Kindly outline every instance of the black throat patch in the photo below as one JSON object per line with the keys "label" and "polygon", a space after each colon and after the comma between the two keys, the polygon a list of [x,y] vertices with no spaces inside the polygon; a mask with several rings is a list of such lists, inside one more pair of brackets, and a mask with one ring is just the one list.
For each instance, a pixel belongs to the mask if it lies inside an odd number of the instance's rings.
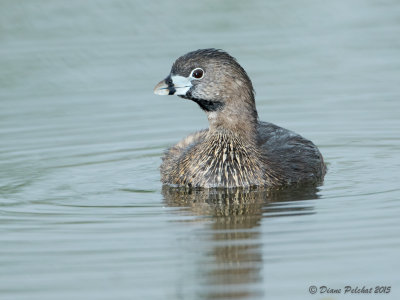
{"label": "black throat patch", "polygon": [[207,112],[211,112],[219,110],[224,106],[224,103],[220,101],[212,101],[201,99],[196,98],[191,95],[190,91],[185,95],[180,95],[180,97],[191,100],[195,102],[199,105],[201,109]]}

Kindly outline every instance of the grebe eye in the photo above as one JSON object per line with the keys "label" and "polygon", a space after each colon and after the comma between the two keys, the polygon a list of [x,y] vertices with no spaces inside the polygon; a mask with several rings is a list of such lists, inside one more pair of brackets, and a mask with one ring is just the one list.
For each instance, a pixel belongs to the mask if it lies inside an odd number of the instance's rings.
{"label": "grebe eye", "polygon": [[204,71],[200,68],[197,68],[193,70],[191,74],[191,77],[193,77],[197,79],[201,79],[204,75]]}

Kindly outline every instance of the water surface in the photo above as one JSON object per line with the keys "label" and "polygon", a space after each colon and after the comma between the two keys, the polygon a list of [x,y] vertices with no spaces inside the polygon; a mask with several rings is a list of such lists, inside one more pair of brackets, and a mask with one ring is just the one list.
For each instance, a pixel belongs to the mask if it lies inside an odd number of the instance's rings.
{"label": "water surface", "polygon": [[[1,1],[0,8],[0,299],[330,299],[399,299],[400,237],[399,139],[400,117],[400,3],[396,1],[300,1],[200,2],[176,1],[143,3],[139,1]],[[298,132],[318,145],[328,164],[329,170],[323,186],[294,188],[280,191],[259,191],[224,193],[189,192],[161,188],[158,169],[163,151],[191,132],[207,127],[206,117],[195,104],[176,97],[156,97],[152,92],[154,85],[167,75],[173,61],[185,52],[206,47],[224,48],[239,60],[253,81],[260,118]],[[309,295],[310,285],[342,289],[347,285],[363,287],[392,286],[391,293],[386,295]]]}

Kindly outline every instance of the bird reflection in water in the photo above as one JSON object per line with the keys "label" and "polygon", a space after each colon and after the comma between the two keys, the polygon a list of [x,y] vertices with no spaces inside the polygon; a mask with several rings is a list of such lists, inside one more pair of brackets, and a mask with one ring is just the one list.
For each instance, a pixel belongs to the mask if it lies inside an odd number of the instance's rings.
{"label": "bird reflection in water", "polygon": [[204,254],[208,256],[207,262],[200,267],[199,282],[201,286],[199,293],[201,299],[255,299],[264,297],[265,291],[263,284],[263,263],[262,246],[265,239],[262,235],[260,224],[262,218],[280,216],[313,214],[313,207],[306,205],[293,205],[293,201],[317,199],[318,187],[314,186],[290,187],[278,189],[205,189],[201,190],[180,188],[175,188],[164,186],[162,191],[166,204],[171,207],[183,207],[190,215],[207,216],[212,217],[212,222],[207,229],[207,234],[201,236],[208,248]]}

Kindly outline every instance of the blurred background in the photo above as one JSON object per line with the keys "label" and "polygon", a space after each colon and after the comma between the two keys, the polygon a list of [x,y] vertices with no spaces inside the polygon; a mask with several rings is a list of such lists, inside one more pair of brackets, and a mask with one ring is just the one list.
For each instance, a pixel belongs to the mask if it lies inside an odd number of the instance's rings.
{"label": "blurred background", "polygon": [[[0,0],[0,299],[342,299],[345,295],[309,294],[309,285],[323,286],[344,291],[344,286],[362,287],[391,286],[391,293],[384,295],[351,295],[351,299],[400,298],[399,260],[400,240],[399,136],[400,120],[400,2],[395,0],[377,1],[288,1],[155,1],[103,0],[71,1],[50,0],[22,1]],[[175,59],[189,51],[210,47],[224,49],[238,59],[254,83],[259,118],[298,132],[318,145],[328,164],[328,172],[323,186],[229,194],[187,193],[162,189],[158,169],[163,151],[190,133],[208,126],[206,116],[195,104],[177,97],[156,97],[152,88],[168,74]]]}

